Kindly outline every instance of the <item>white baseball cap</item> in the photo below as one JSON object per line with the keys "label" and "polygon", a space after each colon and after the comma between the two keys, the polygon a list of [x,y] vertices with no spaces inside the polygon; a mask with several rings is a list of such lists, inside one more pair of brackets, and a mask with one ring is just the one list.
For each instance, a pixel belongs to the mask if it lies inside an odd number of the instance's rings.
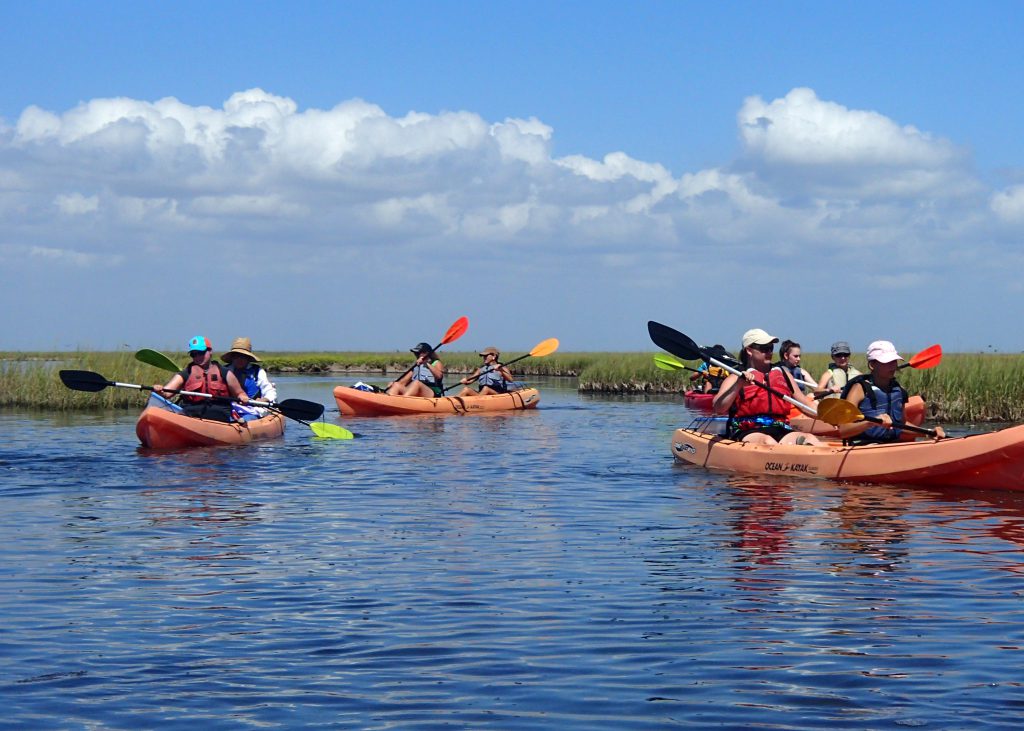
{"label": "white baseball cap", "polygon": [[867,348],[866,356],[869,361],[875,361],[881,363],[888,363],[900,360],[905,360],[899,354],[892,343],[888,341],[880,341],[873,341]]}
{"label": "white baseball cap", "polygon": [[745,348],[754,345],[766,345],[779,342],[779,338],[772,336],[762,329],[758,328],[754,328],[745,332],[742,339],[742,347]]}

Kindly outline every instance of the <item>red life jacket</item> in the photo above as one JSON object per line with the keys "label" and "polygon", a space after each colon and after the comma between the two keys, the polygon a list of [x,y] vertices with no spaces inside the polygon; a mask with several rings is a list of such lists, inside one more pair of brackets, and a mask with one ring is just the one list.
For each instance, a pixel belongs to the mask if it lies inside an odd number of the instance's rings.
{"label": "red life jacket", "polygon": [[[209,368],[205,370],[196,364],[192,364],[186,369],[189,374],[181,390],[205,393],[218,397],[230,398],[230,393],[227,387],[225,370],[217,363],[211,361]],[[200,402],[208,400],[202,397],[182,395],[181,399],[193,402]]]}
{"label": "red life jacket", "polygon": [[[738,419],[743,417],[762,416],[770,416],[783,423],[788,423],[791,406],[779,396],[759,386],[748,383],[741,388],[734,402],[732,416]],[[780,393],[788,395],[793,394],[788,380],[780,368],[772,368],[768,375],[768,385]],[[753,377],[759,382],[764,383],[764,375],[756,370]]]}

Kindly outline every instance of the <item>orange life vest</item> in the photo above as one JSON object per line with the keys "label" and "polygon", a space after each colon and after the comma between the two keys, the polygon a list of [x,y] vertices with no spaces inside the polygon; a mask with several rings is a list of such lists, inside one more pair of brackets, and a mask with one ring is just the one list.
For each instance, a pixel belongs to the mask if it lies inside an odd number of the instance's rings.
{"label": "orange life vest", "polygon": [[[195,364],[191,364],[187,369],[189,374],[183,386],[182,390],[209,394],[218,397],[230,398],[230,393],[227,387],[225,370],[217,362],[211,362],[207,370]],[[192,402],[200,402],[208,400],[197,396],[188,396],[183,395],[181,399]]]}

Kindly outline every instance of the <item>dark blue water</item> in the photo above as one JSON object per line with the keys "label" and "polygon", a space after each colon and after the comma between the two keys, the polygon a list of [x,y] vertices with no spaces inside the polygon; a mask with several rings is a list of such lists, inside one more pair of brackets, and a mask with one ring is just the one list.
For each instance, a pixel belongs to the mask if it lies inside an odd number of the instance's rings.
{"label": "dark blue water", "polygon": [[[292,422],[283,440],[246,447],[149,454],[137,450],[132,415],[0,416],[0,726],[14,728],[644,729],[665,728],[1017,728],[1024,710],[1024,499],[1010,494],[933,492],[806,481],[729,477],[671,463],[669,435],[689,417],[677,401],[580,397],[568,386],[547,384],[537,412],[489,416],[345,420],[356,441],[322,441]],[[279,379],[281,395],[330,402],[331,380]]]}

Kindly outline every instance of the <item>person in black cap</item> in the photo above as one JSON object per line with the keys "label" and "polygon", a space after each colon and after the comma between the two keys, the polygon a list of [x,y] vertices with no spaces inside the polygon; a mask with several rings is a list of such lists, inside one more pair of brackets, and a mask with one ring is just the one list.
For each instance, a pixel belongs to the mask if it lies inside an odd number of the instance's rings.
{"label": "person in black cap", "polygon": [[826,392],[825,398],[837,398],[849,381],[860,375],[860,371],[850,365],[851,350],[847,341],[838,341],[832,344],[830,352],[832,360],[826,371],[819,380],[816,394]]}
{"label": "person in black cap", "polygon": [[443,393],[443,380],[445,369],[442,363],[437,357],[431,345],[425,342],[421,342],[409,350],[417,356],[417,360],[411,369],[399,379],[390,385],[387,391],[388,395],[430,397],[440,397]]}

